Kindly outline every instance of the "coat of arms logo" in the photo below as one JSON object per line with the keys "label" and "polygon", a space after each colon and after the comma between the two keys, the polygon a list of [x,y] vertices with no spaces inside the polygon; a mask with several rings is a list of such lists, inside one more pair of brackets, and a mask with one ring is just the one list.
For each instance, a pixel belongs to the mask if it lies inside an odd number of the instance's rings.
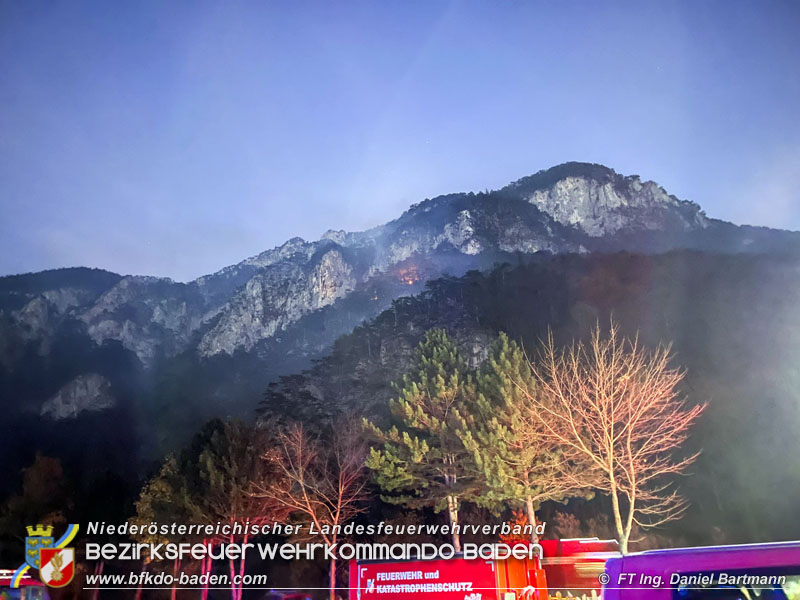
{"label": "coat of arms logo", "polygon": [[38,569],[41,581],[51,587],[63,587],[69,584],[73,579],[75,570],[75,552],[73,548],[65,547],[76,537],[79,527],[76,523],[68,525],[66,531],[61,537],[54,541],[52,534],[53,526],[36,525],[26,527],[28,535],[25,539],[25,562],[12,575],[11,588],[18,588],[30,568]]}
{"label": "coat of arms logo", "polygon": [[63,587],[67,585],[72,581],[74,574],[74,549],[70,548],[56,549],[58,548],[49,548],[41,550],[41,566],[39,572],[42,582],[51,587]]}
{"label": "coat of arms logo", "polygon": [[52,548],[54,541],[52,534],[53,526],[48,526],[36,525],[35,527],[31,526],[26,527],[28,535],[25,539],[25,560],[28,565],[35,569],[40,569],[40,553],[41,549]]}

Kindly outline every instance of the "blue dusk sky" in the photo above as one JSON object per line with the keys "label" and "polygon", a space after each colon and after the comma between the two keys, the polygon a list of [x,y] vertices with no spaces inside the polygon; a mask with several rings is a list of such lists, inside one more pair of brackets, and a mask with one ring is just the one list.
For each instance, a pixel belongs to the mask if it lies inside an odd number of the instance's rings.
{"label": "blue dusk sky", "polygon": [[203,1],[70,2],[1,0],[0,9],[0,275],[77,265],[190,280],[298,236],[316,240],[327,228],[359,230],[396,218],[409,204],[443,193],[498,188],[515,179],[568,160],[596,162],[661,183],[671,194],[700,203],[710,216],[745,223],[800,230],[800,1],[582,2],[385,0],[363,2]]}

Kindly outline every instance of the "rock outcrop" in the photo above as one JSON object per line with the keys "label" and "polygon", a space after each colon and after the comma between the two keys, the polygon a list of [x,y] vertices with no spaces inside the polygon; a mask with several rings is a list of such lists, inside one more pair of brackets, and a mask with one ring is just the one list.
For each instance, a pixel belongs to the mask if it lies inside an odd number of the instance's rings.
{"label": "rock outcrop", "polygon": [[259,342],[274,335],[309,312],[327,306],[354,289],[357,283],[353,266],[348,263],[339,249],[334,247],[317,256],[308,257],[300,252],[291,259],[270,265],[249,281],[223,308],[220,318],[213,328],[204,335],[198,347],[198,352],[205,357],[222,352],[232,354],[238,349],[249,351]]}
{"label": "rock outcrop", "polygon": [[95,412],[105,410],[114,407],[116,402],[112,393],[110,381],[100,375],[93,373],[78,376],[64,386],[51,398],[42,405],[40,415],[55,420],[74,419],[84,412]]}

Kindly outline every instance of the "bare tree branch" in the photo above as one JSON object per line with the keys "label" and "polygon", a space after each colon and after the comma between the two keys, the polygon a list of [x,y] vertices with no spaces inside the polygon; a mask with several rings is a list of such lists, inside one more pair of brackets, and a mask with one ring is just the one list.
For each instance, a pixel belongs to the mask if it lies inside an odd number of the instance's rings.
{"label": "bare tree branch", "polygon": [[633,524],[643,528],[657,526],[681,516],[687,506],[685,500],[666,484],[671,476],[683,473],[698,455],[678,458],[674,455],[687,439],[689,430],[706,405],[690,405],[679,396],[678,387],[685,375],[685,371],[671,367],[671,350],[669,346],[661,346],[651,352],[642,347],[638,339],[624,340],[613,321],[608,335],[605,339],[597,326],[588,344],[576,343],[563,350],[556,349],[552,334],[547,337],[537,359],[531,364],[537,391],[527,394],[526,426],[563,451],[565,464],[573,466],[561,474],[567,481],[577,487],[591,486],[611,496],[615,522],[622,550],[626,551]]}

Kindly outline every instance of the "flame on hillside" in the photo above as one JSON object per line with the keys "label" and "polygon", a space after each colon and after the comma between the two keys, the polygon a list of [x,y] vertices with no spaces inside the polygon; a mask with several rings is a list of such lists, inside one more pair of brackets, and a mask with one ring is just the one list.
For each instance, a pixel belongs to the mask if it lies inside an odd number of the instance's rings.
{"label": "flame on hillside", "polygon": [[399,268],[397,272],[398,279],[407,285],[413,285],[421,279],[419,272],[416,266],[410,264],[410,266]]}

